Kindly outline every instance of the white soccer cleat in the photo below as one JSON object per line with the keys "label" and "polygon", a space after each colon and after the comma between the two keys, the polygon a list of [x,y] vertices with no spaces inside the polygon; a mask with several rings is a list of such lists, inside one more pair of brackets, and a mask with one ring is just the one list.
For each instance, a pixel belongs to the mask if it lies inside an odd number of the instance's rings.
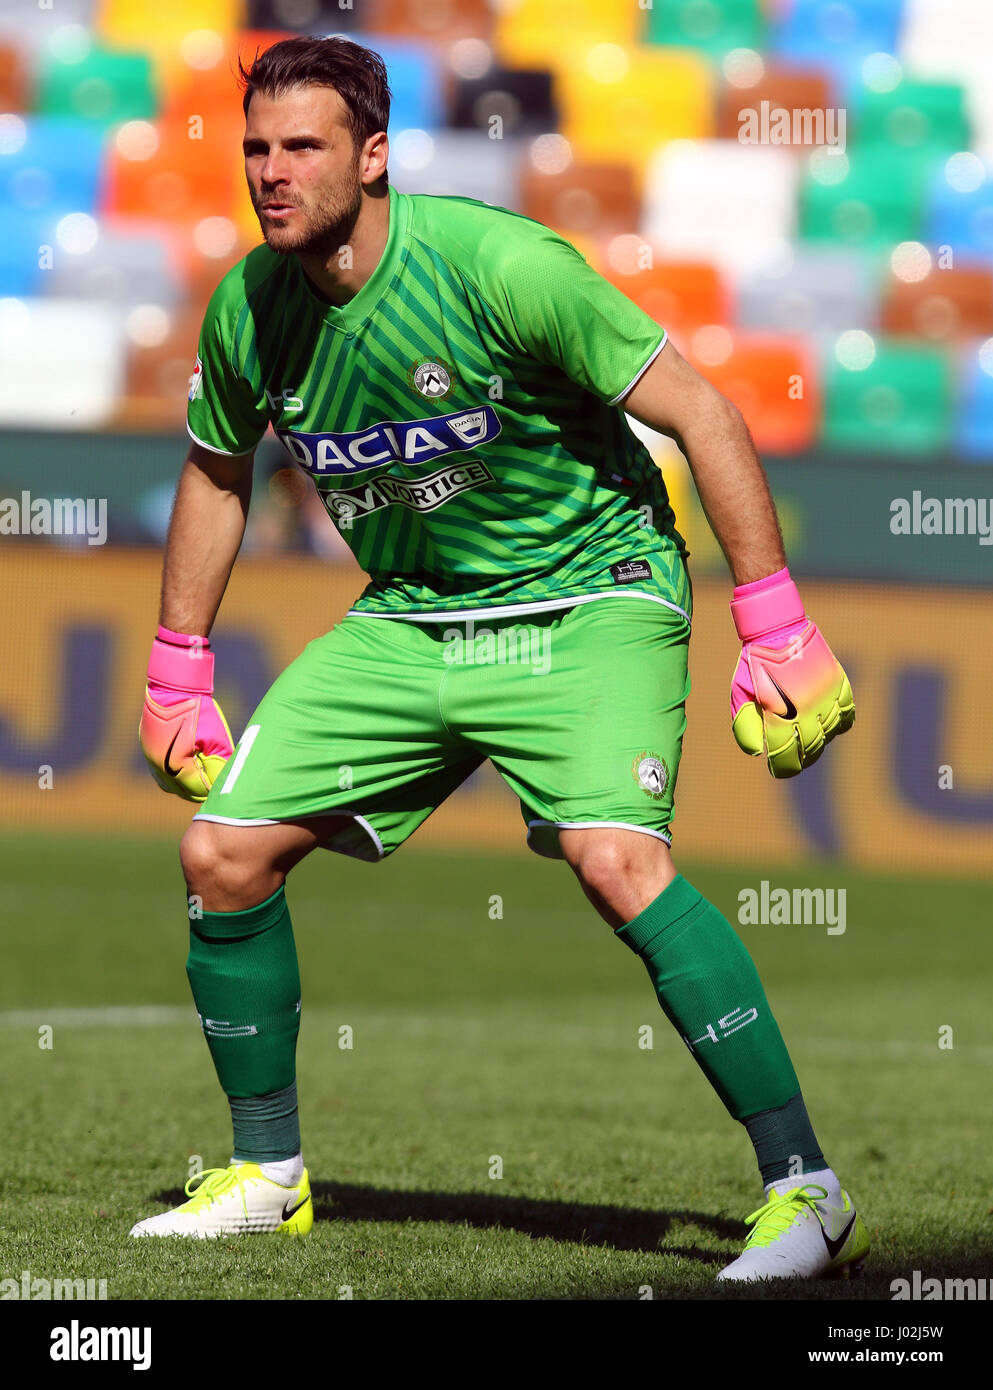
{"label": "white soccer cleat", "polygon": [[313,1224],[313,1208],[308,1173],[304,1171],[299,1183],[289,1186],[279,1185],[265,1176],[255,1163],[235,1163],[226,1168],[209,1169],[189,1180],[185,1189],[190,1199],[176,1208],[139,1221],[130,1231],[131,1236],[179,1236],[203,1238],[259,1233],[309,1234]]}
{"label": "white soccer cleat", "polygon": [[811,1184],[777,1193],[775,1187],[769,1189],[767,1204],[746,1218],[747,1223],[754,1226],[741,1256],[717,1274],[718,1281],[752,1281],[791,1277],[814,1278],[836,1275],[843,1278],[861,1275],[870,1244],[867,1231],[847,1192],[841,1191],[841,1203],[828,1200],[827,1190],[822,1186]]}

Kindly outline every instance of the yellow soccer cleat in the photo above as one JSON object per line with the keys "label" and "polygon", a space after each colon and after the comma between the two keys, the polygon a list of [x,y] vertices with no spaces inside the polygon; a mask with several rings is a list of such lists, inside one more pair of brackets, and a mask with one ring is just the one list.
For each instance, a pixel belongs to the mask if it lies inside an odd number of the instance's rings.
{"label": "yellow soccer cleat", "polygon": [[307,1169],[296,1185],[284,1186],[267,1178],[257,1163],[233,1163],[227,1168],[208,1169],[188,1180],[185,1189],[190,1199],[172,1210],[149,1217],[137,1223],[130,1231],[131,1236],[179,1236],[206,1238],[259,1233],[275,1233],[306,1236],[313,1227],[313,1206]]}

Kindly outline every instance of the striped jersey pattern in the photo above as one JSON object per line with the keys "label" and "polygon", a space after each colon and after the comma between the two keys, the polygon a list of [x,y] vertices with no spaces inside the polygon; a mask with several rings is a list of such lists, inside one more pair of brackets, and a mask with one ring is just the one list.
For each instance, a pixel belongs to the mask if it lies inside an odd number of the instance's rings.
{"label": "striped jersey pattern", "polygon": [[666,343],[665,331],[592,268],[570,243],[533,219],[472,199],[401,193],[390,187],[388,242],[374,274],[346,305],[332,306],[308,279],[296,257],[258,246],[225,276],[212,297],[204,319],[188,407],[188,433],[207,449],[232,455],[250,452],[270,425],[296,463],[309,473],[332,520],[370,579],[352,611],[424,621],[494,611],[505,614],[565,607],[618,593],[635,593],[690,613],[685,553],[660,472],[617,404]]}

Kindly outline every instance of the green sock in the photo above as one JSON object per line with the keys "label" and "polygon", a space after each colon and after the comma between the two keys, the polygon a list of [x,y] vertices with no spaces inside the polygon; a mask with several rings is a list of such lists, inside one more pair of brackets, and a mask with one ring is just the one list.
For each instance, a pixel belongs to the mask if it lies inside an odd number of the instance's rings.
{"label": "green sock", "polygon": [[235,1154],[253,1161],[274,1161],[295,1156],[301,1150],[295,1088],[295,1053],[300,1021],[300,981],[294,939],[282,886],[270,898],[250,909],[228,913],[204,912],[201,919],[192,921],[187,971],[197,1010],[220,1083],[232,1103]]}
{"label": "green sock", "polygon": [[744,1123],[753,1144],[764,1186],[786,1177],[799,1178],[804,1174],[825,1169],[828,1165],[821,1151],[810,1122],[802,1095],[798,1092],[784,1106],[749,1116]]}
{"label": "green sock", "polygon": [[644,960],[664,1013],[675,1026],[733,1118],[743,1122],[750,1116],[784,1106],[801,1088],[751,958],[727,919],[679,874],[672,883],[634,919],[614,933]]}

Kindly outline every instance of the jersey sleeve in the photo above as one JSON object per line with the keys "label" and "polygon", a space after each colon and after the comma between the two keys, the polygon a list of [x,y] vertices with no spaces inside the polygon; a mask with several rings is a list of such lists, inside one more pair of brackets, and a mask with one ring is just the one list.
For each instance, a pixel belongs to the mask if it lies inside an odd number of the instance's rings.
{"label": "jersey sleeve", "polygon": [[538,360],[560,368],[572,380],[611,406],[624,397],[666,342],[666,331],[619,289],[594,270],[573,245],[541,224],[522,217],[503,239],[488,297],[499,300],[523,348]]}
{"label": "jersey sleeve", "polygon": [[[239,356],[244,354],[244,341],[239,355],[238,306],[229,304],[223,281],[209,303],[201,328],[196,361],[189,385],[187,416],[187,431],[194,440],[211,451],[235,455],[250,452],[260,441],[268,425],[267,401],[262,383],[239,366]],[[242,335],[250,330],[247,324],[242,329]]]}

